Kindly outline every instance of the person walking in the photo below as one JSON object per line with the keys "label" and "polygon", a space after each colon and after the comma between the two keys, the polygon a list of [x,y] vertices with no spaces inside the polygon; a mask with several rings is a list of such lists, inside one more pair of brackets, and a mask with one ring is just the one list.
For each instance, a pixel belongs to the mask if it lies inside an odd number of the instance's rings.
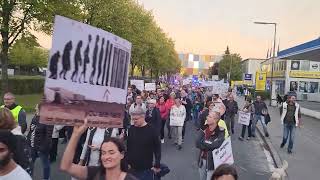
{"label": "person walking", "polygon": [[157,108],[158,108],[160,112],[161,122],[161,128],[160,135],[161,143],[164,143],[164,130],[166,122],[168,118],[169,109],[168,108],[166,105],[165,100],[165,99],[163,96],[159,98],[159,102],[157,104]]}
{"label": "person walking", "polygon": [[161,118],[159,109],[156,106],[156,101],[155,99],[152,99],[148,100],[148,108],[146,112],[146,119],[145,119],[148,124],[151,124],[159,135],[160,137],[161,125]]}
{"label": "person walking", "polygon": [[300,110],[300,106],[296,101],[296,97],[293,95],[288,95],[288,99],[287,102],[284,102],[280,110],[281,118],[281,122],[283,125],[283,137],[282,142],[280,146],[282,148],[284,147],[289,137],[289,143],[287,151],[290,155],[292,152],[295,135],[295,130],[300,124],[301,114]]}
{"label": "person walking", "polygon": [[24,180],[32,180],[29,174],[19,165],[18,165],[12,157],[12,154],[14,154],[16,150],[17,146],[16,147],[17,143],[16,136],[13,134],[8,130],[0,130],[0,163],[1,161],[0,170],[0,179],[3,180],[11,180],[15,179]]}
{"label": "person walking", "polygon": [[127,172],[128,168],[125,161],[125,147],[123,143],[119,139],[115,138],[109,138],[105,139],[101,145],[101,155],[99,156],[99,160],[102,163],[98,166],[82,166],[78,164],[73,163],[73,160],[78,142],[82,134],[86,131],[87,127],[87,120],[85,120],[84,124],[80,126],[75,126],[72,135],[63,155],[60,166],[61,170],[69,174],[73,177],[80,179],[89,180],[101,179],[116,180],[138,180],[134,176]]}
{"label": "person walking", "polygon": [[227,127],[228,131],[229,129],[229,134],[234,134],[234,118],[238,111],[238,105],[236,101],[234,100],[234,96],[232,95],[230,95],[228,101],[227,100],[225,107],[226,105],[225,119]]}
{"label": "person walking", "polygon": [[23,135],[26,132],[27,128],[26,114],[25,111],[21,105],[16,104],[15,99],[16,101],[14,94],[10,93],[12,92],[8,92],[6,93],[5,93],[3,98],[4,102],[4,105],[1,106],[1,108],[8,108],[11,112],[13,116],[15,121],[18,123],[21,128],[21,131]]}
{"label": "person walking", "polygon": [[182,136],[182,141],[183,143],[186,129],[186,122],[190,120],[191,120],[191,114],[192,106],[193,106],[191,101],[189,97],[188,96],[187,90],[181,90],[181,100],[182,104],[185,108],[186,110],[186,114],[185,121],[183,125]]}
{"label": "person walking", "polygon": [[266,103],[262,101],[261,96],[257,96],[256,99],[256,100],[253,104],[254,111],[254,115],[252,125],[252,137],[256,137],[255,133],[256,127],[257,122],[260,121],[263,127],[264,132],[266,137],[269,137],[269,135],[266,124],[265,119],[265,115],[269,114],[268,113],[268,109]]}
{"label": "person walking", "polygon": [[146,105],[143,103],[142,98],[140,95],[137,95],[135,99],[135,103],[132,104],[129,109],[129,114],[131,115],[132,112],[136,110],[134,109],[139,109],[141,108],[145,113],[147,109],[146,110]]}
{"label": "person walking", "polygon": [[[166,104],[167,109],[169,110],[168,114],[170,114],[171,109],[175,104],[175,99],[176,95],[175,92],[171,92],[169,96],[169,99],[167,99]],[[171,138],[171,134],[170,119],[168,115],[168,119],[166,125],[167,123],[168,137],[170,140]]]}
{"label": "person walking", "polygon": [[145,121],[145,112],[141,107],[136,109],[131,113],[131,117],[133,121],[133,126],[131,126],[128,132],[127,143],[127,155],[128,163],[130,166],[130,172],[136,177],[140,180],[152,180],[154,175],[160,172],[161,150],[161,145],[159,135],[151,125]]}
{"label": "person walking", "polygon": [[41,161],[43,170],[43,180],[49,180],[50,178],[50,160],[49,158],[52,141],[52,137],[53,127],[52,125],[46,125],[39,122],[40,117],[39,114],[39,108],[37,104],[35,110],[36,112],[31,122],[29,132],[27,136],[28,139],[30,144],[29,144],[31,148],[31,153],[33,168],[37,158],[39,157]]}
{"label": "person walking", "polygon": [[183,106],[179,97],[176,97],[175,101],[175,105],[171,108],[170,115],[170,121],[171,133],[172,131],[175,135],[175,143],[178,147],[178,151],[182,149],[182,134],[183,128],[185,121],[186,115],[186,111],[185,106]]}
{"label": "person walking", "polygon": [[251,97],[248,96],[246,99],[246,101],[244,106],[242,110],[242,111],[246,113],[250,113],[250,121],[248,126],[246,125],[242,125],[241,137],[240,135],[239,140],[243,141],[245,134],[246,129],[248,129],[248,135],[247,140],[250,140],[250,138],[252,135],[251,128],[253,116],[253,107]]}
{"label": "person walking", "polygon": [[196,141],[196,146],[200,151],[198,158],[198,164],[199,170],[200,180],[210,180],[215,168],[216,168],[214,164],[212,151],[220,147],[224,141],[225,137],[224,130],[225,129],[218,126],[218,122],[220,119],[220,114],[217,112],[210,112],[208,116],[207,117],[207,127],[204,131],[200,131],[200,133]]}

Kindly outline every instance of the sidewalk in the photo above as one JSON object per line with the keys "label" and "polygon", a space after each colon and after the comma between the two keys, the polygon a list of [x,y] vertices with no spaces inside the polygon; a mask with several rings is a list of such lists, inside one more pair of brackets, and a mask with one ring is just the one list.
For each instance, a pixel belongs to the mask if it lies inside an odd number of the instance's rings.
{"label": "sidewalk", "polygon": [[298,101],[298,102],[301,106],[301,113],[308,116],[318,119],[320,119],[320,110],[319,112],[320,106],[320,102],[301,101]]}
{"label": "sidewalk", "polygon": [[[289,180],[312,180],[319,179],[320,173],[320,121],[314,118],[306,116],[302,116],[303,127],[296,129],[294,146],[293,149],[293,154],[289,155],[287,152],[288,141],[286,145],[282,150],[280,147],[281,141],[282,143],[283,129],[280,120],[279,108],[275,107],[268,107],[271,118],[271,123],[268,124],[268,128],[270,136],[269,138],[265,138],[269,145],[271,149],[273,155],[278,159],[278,163],[284,160],[288,161],[289,166],[287,170]],[[259,124],[257,128],[262,128]]]}

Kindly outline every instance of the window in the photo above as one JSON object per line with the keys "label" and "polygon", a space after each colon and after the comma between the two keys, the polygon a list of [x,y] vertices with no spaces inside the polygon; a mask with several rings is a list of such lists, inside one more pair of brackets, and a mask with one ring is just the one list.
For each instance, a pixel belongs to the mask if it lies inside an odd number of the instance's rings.
{"label": "window", "polygon": [[299,92],[302,92],[307,93],[308,91],[308,82],[302,81],[300,81],[299,84]]}
{"label": "window", "polygon": [[284,95],[285,91],[285,81],[283,80],[277,80],[276,83],[276,90],[275,88],[276,94]]}
{"label": "window", "polygon": [[308,92],[311,93],[318,93],[318,82],[310,82],[309,85],[308,91],[309,90]]}
{"label": "window", "polygon": [[300,69],[300,70],[305,71],[309,71],[310,69],[310,61],[308,60],[303,60],[302,62],[301,60]]}
{"label": "window", "polygon": [[290,91],[292,91],[296,92],[298,89],[298,82],[296,81],[291,81],[290,84]]}

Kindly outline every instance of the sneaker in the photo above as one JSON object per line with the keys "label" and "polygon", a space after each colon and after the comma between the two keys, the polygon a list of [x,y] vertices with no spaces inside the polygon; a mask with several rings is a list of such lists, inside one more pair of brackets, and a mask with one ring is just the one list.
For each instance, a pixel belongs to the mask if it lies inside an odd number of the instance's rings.
{"label": "sneaker", "polygon": [[232,134],[234,134],[234,129],[231,130]]}
{"label": "sneaker", "polygon": [[182,149],[182,146],[180,145],[179,144],[177,149],[180,150]]}
{"label": "sneaker", "polygon": [[250,137],[248,137],[245,139],[249,141],[250,139]]}
{"label": "sneaker", "polygon": [[173,145],[178,145],[178,143],[176,142],[174,142]]}
{"label": "sneaker", "polygon": [[164,139],[161,139],[161,143],[163,144],[164,143]]}
{"label": "sneaker", "polygon": [[245,140],[243,138],[243,137],[240,136],[238,139],[241,141]]}
{"label": "sneaker", "polygon": [[267,133],[266,132],[265,137],[269,137],[269,134]]}
{"label": "sneaker", "polygon": [[172,136],[170,135],[168,135],[168,139],[172,139]]}
{"label": "sneaker", "polygon": [[253,138],[257,137],[255,136],[257,135],[252,135]]}
{"label": "sneaker", "polygon": [[288,149],[288,154],[292,154],[292,150]]}
{"label": "sneaker", "polygon": [[280,148],[283,148],[285,144],[283,143],[281,143]]}

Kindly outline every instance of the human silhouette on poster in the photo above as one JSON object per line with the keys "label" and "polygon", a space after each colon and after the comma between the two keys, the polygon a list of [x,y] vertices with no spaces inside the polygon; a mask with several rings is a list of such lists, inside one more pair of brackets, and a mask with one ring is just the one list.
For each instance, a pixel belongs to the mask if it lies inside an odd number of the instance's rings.
{"label": "human silhouette on poster", "polygon": [[63,79],[67,80],[66,79],[66,74],[70,69],[71,67],[70,62],[71,64],[70,59],[70,55],[71,55],[70,53],[72,49],[72,41],[69,41],[65,46],[63,53],[62,60],[62,65],[63,69],[61,71],[59,75],[61,79],[62,74],[63,75]]}
{"label": "human silhouette on poster", "polygon": [[72,82],[77,82],[78,73],[79,65],[81,66],[82,65],[81,62],[82,64],[81,51],[82,43],[83,43],[81,39],[78,43],[75,54],[74,59],[74,65],[75,67],[71,77]]}
{"label": "human silhouette on poster", "polygon": [[94,78],[96,71],[96,66],[98,53],[98,49],[99,35],[96,36],[96,41],[93,53],[92,69],[91,75],[89,80],[90,84],[94,84]]}
{"label": "human silhouette on poster", "polygon": [[111,83],[110,85],[111,87],[115,87],[115,82],[117,74],[116,70],[117,70],[118,61],[119,57],[119,50],[118,48],[114,48],[113,62],[112,65],[111,79]]}
{"label": "human silhouette on poster", "polygon": [[104,44],[105,40],[103,37],[99,56],[98,70],[98,74],[97,78],[96,85],[100,85],[99,80],[101,75],[102,69],[102,64],[104,52]]}
{"label": "human silhouette on poster", "polygon": [[58,63],[60,56],[60,52],[58,51],[51,57],[50,62],[49,68],[50,74],[49,78],[53,79],[57,79],[58,67]]}
{"label": "human silhouette on poster", "polygon": [[86,78],[86,74],[87,64],[91,63],[90,62],[89,54],[90,50],[90,45],[92,38],[90,34],[88,36],[88,43],[86,48],[84,52],[83,68],[83,72],[82,70],[79,80],[80,84],[81,82],[82,76],[83,78],[83,82],[86,83],[87,83]]}
{"label": "human silhouette on poster", "polygon": [[105,85],[105,79],[106,67],[108,59],[109,55],[110,57],[109,52],[109,42],[110,44],[109,39],[106,44],[105,59],[104,57],[103,69],[102,80],[101,85]]}
{"label": "human silhouette on poster", "polygon": [[109,86],[110,82],[109,81],[109,76],[111,65],[111,61],[113,49],[113,43],[112,45],[111,43],[109,52],[108,54],[107,65],[105,69],[106,69],[106,84],[104,85]]}

